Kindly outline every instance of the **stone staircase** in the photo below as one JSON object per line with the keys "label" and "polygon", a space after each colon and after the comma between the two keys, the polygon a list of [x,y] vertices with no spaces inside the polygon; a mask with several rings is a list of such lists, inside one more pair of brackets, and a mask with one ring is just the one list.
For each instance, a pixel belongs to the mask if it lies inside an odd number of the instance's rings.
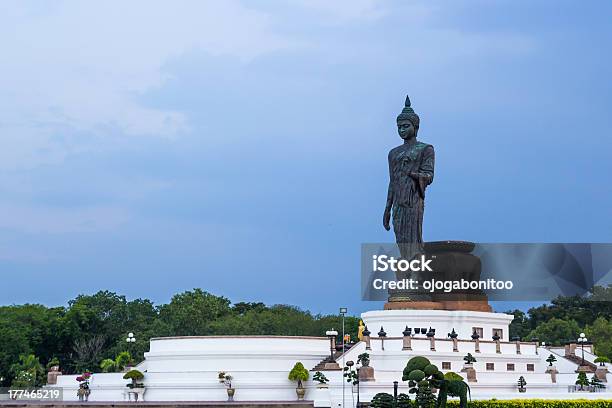
{"label": "stone staircase", "polygon": [[[333,356],[333,359],[329,356],[320,362],[314,367],[310,370],[313,371],[330,371],[330,369],[329,368],[325,368],[326,364],[336,362],[342,355],[342,351],[336,351]],[[340,370],[338,369],[333,369],[336,370]]]}
{"label": "stone staircase", "polygon": [[584,364],[583,365],[582,358],[574,354],[569,354],[562,356],[566,359],[578,365],[579,367],[582,366],[588,367],[590,372],[594,373],[597,369],[597,365],[593,363],[586,360],[584,360]]}

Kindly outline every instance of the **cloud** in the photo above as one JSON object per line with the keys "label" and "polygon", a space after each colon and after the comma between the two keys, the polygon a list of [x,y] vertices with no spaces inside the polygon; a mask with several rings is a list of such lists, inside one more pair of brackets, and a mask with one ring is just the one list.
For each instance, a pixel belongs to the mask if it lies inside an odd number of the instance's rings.
{"label": "cloud", "polygon": [[322,0],[293,0],[292,3],[307,9],[313,10],[320,15],[337,24],[341,24],[358,20],[374,20],[384,16],[387,12],[387,3],[379,0],[338,0],[334,1]]}
{"label": "cloud", "polygon": [[108,206],[97,206],[76,208],[57,208],[2,204],[0,204],[0,229],[23,232],[32,234],[45,233],[59,234],[67,233],[101,231],[115,229],[130,219],[129,212],[121,208]]}
{"label": "cloud", "polygon": [[205,52],[215,56],[226,55],[245,62],[263,54],[287,47],[289,42],[269,31],[269,18],[266,14],[246,8],[236,1],[226,0],[221,2],[184,1],[168,2],[134,1],[129,2],[113,1],[97,3],[72,2],[34,3],[24,2],[0,5],[0,46],[3,51],[3,61],[0,70],[0,91],[4,96],[0,102],[0,126],[4,155],[0,164],[3,168],[28,167],[58,160],[75,150],[89,148],[85,135],[66,144],[65,134],[107,135],[174,137],[189,128],[184,113],[163,107],[147,106],[142,99],[143,93],[161,86],[169,79],[162,67],[166,61],[194,50]]}

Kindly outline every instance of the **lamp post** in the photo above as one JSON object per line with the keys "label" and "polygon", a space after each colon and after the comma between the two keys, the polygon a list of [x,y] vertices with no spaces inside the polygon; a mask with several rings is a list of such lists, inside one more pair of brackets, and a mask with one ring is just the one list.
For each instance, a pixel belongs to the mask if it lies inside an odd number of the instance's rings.
{"label": "lamp post", "polygon": [[360,367],[358,364],[356,368],[357,376],[357,402],[356,407],[359,408],[360,402],[360,377],[359,375],[360,371]]}
{"label": "lamp post", "polygon": [[355,380],[353,376],[353,366],[356,364],[351,360],[350,360],[346,362],[346,365],[348,369],[347,374],[346,374],[350,382],[351,386],[351,392],[352,402],[354,405],[354,394],[353,389],[354,391]]}
{"label": "lamp post", "polygon": [[334,360],[335,343],[334,339],[338,336],[338,332],[336,331],[332,328],[331,330],[327,331],[326,330],[326,335],[330,340],[330,362],[333,362]]}
{"label": "lamp post", "polygon": [[579,337],[577,340],[577,342],[581,344],[582,354],[582,359],[581,366],[584,366],[584,345],[588,340],[585,335],[585,333],[580,333]]}
{"label": "lamp post", "polygon": [[[129,332],[127,337],[126,340],[127,345],[127,349],[130,354],[131,359],[134,359],[134,356],[132,355],[133,351],[133,346],[132,346],[136,341],[136,339],[133,332]],[[128,364],[130,365],[133,363],[129,362]]]}
{"label": "lamp post", "polygon": [[[339,312],[342,317],[342,365],[344,369],[344,365],[345,367],[344,361],[345,355],[344,357],[345,346],[344,342],[345,328],[345,316],[348,312],[348,308],[344,307],[340,307]],[[343,383],[342,391],[343,397],[342,408],[344,408],[345,404],[345,385],[343,380],[342,385]]]}

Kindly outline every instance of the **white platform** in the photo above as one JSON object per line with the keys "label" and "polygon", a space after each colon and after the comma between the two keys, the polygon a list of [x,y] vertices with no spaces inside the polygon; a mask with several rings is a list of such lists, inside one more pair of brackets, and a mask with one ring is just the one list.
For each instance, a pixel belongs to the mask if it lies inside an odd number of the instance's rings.
{"label": "white platform", "polygon": [[502,329],[502,341],[508,341],[508,327],[513,319],[512,315],[501,313],[462,311],[428,310],[384,310],[364,312],[361,316],[374,338],[382,326],[389,337],[401,337],[406,325],[410,328],[436,328],[436,337],[443,338],[454,329],[462,339],[469,339],[475,326],[483,329],[483,340],[491,340],[493,333],[493,329]]}
{"label": "white platform", "polygon": [[[359,354],[368,351],[375,372],[375,381],[360,383],[361,401],[368,401],[378,392],[393,393],[393,381],[400,381],[400,392],[407,392],[407,384],[401,382],[402,371],[409,359],[417,355],[426,356],[444,372],[451,371],[460,373],[463,366],[463,357],[469,352],[475,356],[478,383],[470,383],[472,399],[549,398],[612,398],[610,388],[605,393],[568,393],[568,387],[576,381],[576,363],[563,357],[563,348],[544,348],[534,343],[520,343],[520,355],[515,342],[508,342],[508,326],[513,316],[497,313],[429,310],[388,310],[363,313],[362,317],[371,332],[371,348],[367,351],[365,342],[356,343],[338,362],[342,365],[350,360],[356,362]],[[295,384],[287,379],[288,373],[296,362],[301,361],[307,369],[311,369],[329,355],[329,340],[324,337],[272,336],[204,336],[200,337],[175,337],[151,339],[149,352],[145,353],[145,361],[136,368],[145,373],[146,401],[226,401],[227,395],[224,386],[218,382],[218,371],[224,371],[234,376],[235,401],[275,400],[279,401],[296,400]],[[343,380],[341,371],[324,371],[330,382],[327,390],[317,390],[315,381],[306,382],[306,399],[331,402],[332,407],[353,406],[355,399],[352,387]],[[121,373],[93,374],[90,401],[123,401],[127,380],[123,380]],[[436,328],[435,351],[431,350],[430,340],[421,334],[411,339],[412,350],[403,350],[402,332],[406,325],[413,328]],[[58,376],[58,386],[64,387],[64,400],[76,400],[77,381],[75,375]],[[558,382],[554,385],[546,371],[548,364],[545,360],[552,353],[557,356]],[[484,336],[480,343],[480,352],[475,352],[475,342],[470,338],[473,326],[483,328]],[[493,329],[502,329],[504,335],[498,350],[491,338]],[[527,393],[518,393],[516,383],[519,376],[524,376],[527,382]],[[453,343],[446,335],[454,328],[458,335],[458,351],[453,351]],[[388,336],[383,340],[376,336],[382,325]],[[591,362],[596,358],[588,347],[584,357]],[[450,363],[450,369],[443,369],[443,363]]]}

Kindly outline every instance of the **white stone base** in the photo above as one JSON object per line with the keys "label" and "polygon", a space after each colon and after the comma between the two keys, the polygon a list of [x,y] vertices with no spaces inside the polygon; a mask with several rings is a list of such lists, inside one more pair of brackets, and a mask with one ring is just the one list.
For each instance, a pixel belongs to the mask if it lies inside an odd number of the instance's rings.
{"label": "white stone base", "polygon": [[[444,338],[454,329],[461,339],[469,339],[475,326],[483,329],[483,340],[491,340],[493,333],[493,329],[502,329],[502,341],[508,341],[508,327],[513,318],[512,314],[466,311],[425,310],[383,310],[363,313],[361,317],[371,333],[372,338],[376,336],[382,326],[389,337],[401,337],[406,325],[410,328],[431,328],[436,329],[436,338]],[[422,333],[419,337],[425,337]]]}

